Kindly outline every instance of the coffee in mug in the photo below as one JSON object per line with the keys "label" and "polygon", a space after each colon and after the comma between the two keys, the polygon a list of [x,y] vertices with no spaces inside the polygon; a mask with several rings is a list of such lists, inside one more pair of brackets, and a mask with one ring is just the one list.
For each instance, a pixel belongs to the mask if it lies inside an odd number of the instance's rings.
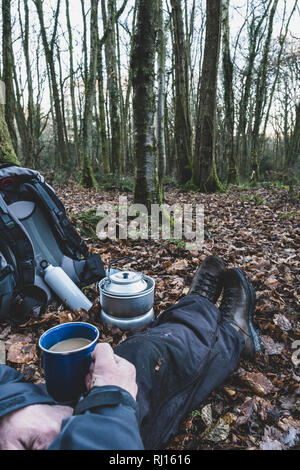
{"label": "coffee in mug", "polygon": [[80,349],[86,346],[91,343],[91,341],[87,339],[83,338],[69,338],[71,339],[64,340],[55,344],[50,348],[49,347],[49,351],[58,352],[66,352]]}

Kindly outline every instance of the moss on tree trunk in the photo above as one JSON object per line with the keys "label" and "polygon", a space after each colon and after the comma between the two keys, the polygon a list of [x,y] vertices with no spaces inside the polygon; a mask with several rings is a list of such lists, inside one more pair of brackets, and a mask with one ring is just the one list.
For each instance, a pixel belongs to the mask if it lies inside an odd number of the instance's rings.
{"label": "moss on tree trunk", "polygon": [[97,183],[91,164],[87,155],[85,154],[82,159],[81,172],[81,178],[80,182],[83,187],[86,188],[97,188]]}
{"label": "moss on tree trunk", "polygon": [[11,162],[20,165],[20,163],[17,157],[12,144],[10,136],[5,119],[4,105],[0,105],[0,163]]}

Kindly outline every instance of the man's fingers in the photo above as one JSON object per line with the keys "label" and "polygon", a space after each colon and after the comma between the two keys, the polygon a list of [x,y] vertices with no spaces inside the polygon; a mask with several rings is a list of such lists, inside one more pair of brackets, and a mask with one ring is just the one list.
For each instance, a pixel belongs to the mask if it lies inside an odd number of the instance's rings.
{"label": "man's fingers", "polygon": [[107,343],[101,343],[96,346],[92,354],[92,357],[95,362],[95,372],[100,367],[98,366],[107,368],[115,366],[116,364],[112,347]]}
{"label": "man's fingers", "polygon": [[5,441],[6,442],[2,442],[0,446],[0,450],[26,450],[24,446],[18,441],[13,442]]}
{"label": "man's fingers", "polygon": [[135,376],[136,370],[135,366],[132,363],[125,359],[119,356],[115,355],[115,360],[118,366],[124,368],[128,368],[126,369],[131,370]]}

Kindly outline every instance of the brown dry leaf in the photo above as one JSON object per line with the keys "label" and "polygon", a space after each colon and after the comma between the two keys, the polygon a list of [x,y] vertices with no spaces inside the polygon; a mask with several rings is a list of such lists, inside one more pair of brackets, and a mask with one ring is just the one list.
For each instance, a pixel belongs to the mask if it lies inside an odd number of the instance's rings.
{"label": "brown dry leaf", "polygon": [[292,328],[291,322],[282,314],[280,313],[276,315],[275,315],[273,320],[275,324],[281,328],[282,330],[286,332],[291,330]]}
{"label": "brown dry leaf", "polygon": [[182,295],[187,295],[190,289],[190,287],[185,287],[182,291]]}
{"label": "brown dry leaf", "polygon": [[291,416],[287,417],[285,417],[280,420],[277,425],[282,431],[287,432],[291,429],[295,429],[297,432],[297,434],[300,434],[300,420],[297,420],[295,419]]}
{"label": "brown dry leaf", "polygon": [[257,394],[257,395],[262,396],[266,395],[275,391],[275,389],[271,381],[261,373],[254,373],[246,372],[242,377],[241,375],[241,380],[251,389]]}
{"label": "brown dry leaf", "polygon": [[179,271],[186,271],[188,267],[188,261],[185,259],[180,259],[167,268],[167,272],[171,273],[175,273]]}
{"label": "brown dry leaf", "polygon": [[172,266],[172,262],[171,261],[168,261],[164,262],[162,266],[163,266],[164,269],[168,270],[168,268]]}
{"label": "brown dry leaf", "polygon": [[237,392],[234,390],[228,387],[224,387],[224,390],[230,398],[234,399],[235,395],[236,397]]}
{"label": "brown dry leaf", "polygon": [[36,349],[36,345],[34,344],[30,344],[22,342],[16,342],[18,343],[13,343],[9,348],[7,357],[8,361],[19,364],[23,364],[32,362],[37,360]]}
{"label": "brown dry leaf", "polygon": [[264,347],[265,351],[264,350],[265,354],[270,355],[276,355],[281,354],[283,350],[285,347],[285,345],[281,343],[275,343],[273,339],[269,336],[262,335],[261,337],[262,343]]}
{"label": "brown dry leaf", "polygon": [[273,410],[273,406],[270,401],[258,396],[254,397],[246,397],[245,401],[241,405],[236,408],[236,412],[240,415],[237,420],[238,424],[243,424],[247,422],[252,419],[257,412],[263,422],[267,419],[267,415],[269,411]]}
{"label": "brown dry leaf", "polygon": [[277,285],[278,287],[279,282],[274,275],[272,275],[266,279],[264,283],[270,288],[272,289],[276,289]]}
{"label": "brown dry leaf", "polygon": [[289,410],[293,413],[300,413],[300,398],[295,394],[291,395],[293,396],[285,396],[280,399],[280,402],[282,409]]}
{"label": "brown dry leaf", "polygon": [[71,312],[67,311],[63,311],[58,314],[59,323],[61,324],[68,323],[73,321],[73,318]]}
{"label": "brown dry leaf", "polygon": [[33,341],[33,335],[30,333],[26,334],[28,335],[22,334],[14,334],[8,337],[7,342],[6,340],[6,345],[9,346],[14,343],[20,342],[25,344],[30,343]]}
{"label": "brown dry leaf", "polygon": [[157,362],[155,368],[154,366],[155,371],[159,371],[162,364],[163,364],[164,360],[163,358],[159,358]]}

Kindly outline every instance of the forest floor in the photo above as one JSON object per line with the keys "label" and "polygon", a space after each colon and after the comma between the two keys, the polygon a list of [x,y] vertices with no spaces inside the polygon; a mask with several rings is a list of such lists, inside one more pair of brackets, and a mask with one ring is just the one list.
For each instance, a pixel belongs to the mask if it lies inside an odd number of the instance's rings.
{"label": "forest floor", "polygon": [[[155,312],[158,316],[165,308],[173,304],[186,294],[196,270],[207,255],[214,254],[224,259],[228,267],[238,267],[244,269],[252,281],[256,291],[257,299],[255,323],[262,337],[264,352],[259,354],[254,362],[242,360],[236,370],[220,388],[214,392],[182,422],[179,433],[168,445],[168,449],[287,449],[300,447],[300,351],[300,311],[300,236],[299,197],[291,201],[286,190],[274,187],[246,190],[234,188],[228,193],[206,195],[195,192],[181,192],[175,188],[169,188],[166,192],[166,202],[171,205],[175,203],[204,204],[206,233],[204,246],[200,252],[186,251],[179,241],[165,241],[159,242],[140,240],[101,241],[94,236],[91,222],[94,212],[89,210],[104,203],[119,204],[119,193],[116,189],[111,191],[84,190],[75,183],[55,188],[65,206],[68,214],[92,250],[100,254],[106,266],[113,259],[125,256],[136,257],[143,265],[143,271],[156,280]],[[23,372],[27,380],[34,383],[43,381],[40,353],[37,344],[39,336],[47,329],[59,323],[78,320],[91,322],[99,327],[101,343],[108,341],[113,347],[126,338],[126,333],[105,328],[99,322],[99,306],[97,287],[93,284],[85,292],[95,304],[90,314],[69,312],[62,307],[49,309],[41,318],[30,320],[22,326],[0,325],[0,338],[5,344],[7,352],[7,364]]]}

